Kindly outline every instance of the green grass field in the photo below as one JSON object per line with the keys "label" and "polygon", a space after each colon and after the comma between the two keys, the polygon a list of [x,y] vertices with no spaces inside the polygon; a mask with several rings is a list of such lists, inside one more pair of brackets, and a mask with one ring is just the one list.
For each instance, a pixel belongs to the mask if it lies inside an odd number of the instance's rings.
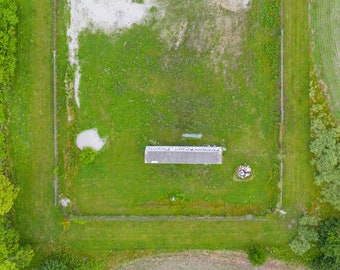
{"label": "green grass field", "polygon": [[[101,135],[108,138],[106,145],[92,164],[80,164],[74,170],[79,173],[70,175],[65,169],[64,174],[73,187],[63,192],[72,200],[80,214],[115,215],[125,214],[144,215],[237,215],[270,213],[275,207],[278,200],[278,94],[277,83],[278,79],[279,31],[273,25],[267,26],[258,14],[266,12],[260,1],[252,6],[246,25],[246,30],[242,33],[241,56],[237,57],[230,53],[224,54],[217,64],[221,66],[222,60],[228,64],[217,72],[210,52],[216,50],[220,36],[216,35],[205,40],[204,47],[200,52],[192,47],[192,32],[188,32],[183,38],[184,42],[176,49],[168,49],[168,45],[160,40],[161,32],[170,18],[175,26],[176,22],[171,15],[166,15],[161,22],[153,21],[146,25],[136,26],[119,34],[110,35],[85,33],[81,36],[79,54],[82,76],[80,89],[81,108],[76,113],[76,126],[79,131],[96,127]],[[219,145],[226,148],[223,165],[219,166],[165,165],[144,164],[144,147],[150,145]],[[173,2],[168,9],[175,9],[178,20],[186,18],[189,29],[195,29],[202,17],[196,15],[204,12],[207,23],[213,15],[206,11],[207,7],[200,2],[192,13],[183,13],[185,3]],[[233,175],[238,165],[249,163],[254,171],[254,177],[247,183],[233,181]],[[182,140],[181,133],[203,133],[202,140]],[[172,204],[169,198],[174,195],[179,201]],[[278,7],[275,14],[267,14],[266,16],[278,15]],[[278,25],[276,17],[272,23]]]}
{"label": "green grass field", "polygon": [[[90,221],[84,224],[73,222],[62,230],[62,215],[60,209],[53,206],[53,169],[52,54],[52,5],[47,1],[18,1],[20,22],[18,30],[19,47],[18,56],[18,65],[12,98],[10,104],[10,153],[13,165],[13,175],[21,191],[16,203],[14,217],[15,223],[22,236],[23,242],[32,244],[37,252],[36,265],[43,254],[56,246],[72,248],[81,253],[92,254],[107,252],[115,255],[117,251],[141,249],[172,251],[187,249],[243,249],[255,242],[275,248],[272,254],[285,259],[294,258],[288,249],[287,245],[295,231],[294,220],[304,211],[309,209],[313,196],[313,172],[309,160],[309,108],[308,95],[309,63],[308,6],[307,1],[284,1],[285,55],[285,157],[283,199],[283,209],[287,211],[287,216],[268,215],[267,221],[262,222],[244,221],[216,222],[201,221],[171,222],[158,221],[130,222]],[[132,113],[124,105],[124,94],[108,94],[109,98],[103,100],[104,89],[111,89],[107,75],[101,74],[103,84],[95,95],[101,101],[94,104],[84,86],[81,98],[82,108],[77,116],[78,126],[68,127],[65,115],[66,101],[63,86],[63,77],[67,69],[64,29],[59,29],[58,66],[60,71],[59,90],[60,130],[69,131],[63,136],[59,136],[61,149],[67,149],[68,157],[60,151],[60,166],[70,168],[67,174],[73,182],[61,178],[60,183],[67,195],[77,196],[76,203],[82,213],[119,213],[118,206],[113,210],[97,201],[88,208],[90,199],[100,200],[103,196],[108,205],[114,205],[110,188],[113,184],[109,174],[116,172],[109,160],[143,164],[143,144],[140,140],[148,143],[150,139],[166,138],[165,143],[174,143],[182,132],[180,129],[162,134],[160,129],[145,128],[137,121],[144,117]],[[249,91],[246,85],[261,92],[253,92],[245,104],[239,106],[244,109],[243,124],[236,122],[234,127],[227,125],[224,130],[222,120],[207,124],[220,130],[206,138],[225,145],[227,149],[224,168],[203,167],[211,177],[216,176],[218,186],[209,195],[216,203],[219,197],[227,196],[234,204],[235,214],[247,212],[237,197],[241,183],[232,183],[230,177],[239,162],[263,161],[256,166],[256,174],[246,189],[248,193],[242,194],[243,198],[258,205],[256,211],[270,207],[277,203],[277,175],[273,174],[271,184],[266,184],[272,194],[261,202],[259,189],[255,189],[255,184],[260,182],[262,190],[271,169],[277,173],[277,167],[272,167],[277,161],[278,99],[276,91],[268,92],[262,89],[277,89],[277,74],[271,74],[272,63],[261,54],[261,47],[258,42],[267,34],[258,24],[261,3],[270,1],[256,1],[248,18],[249,22],[242,49],[244,53],[239,62],[240,72],[228,70],[235,81],[229,85],[238,97]],[[94,163],[87,167],[79,164],[79,158],[74,145],[69,144],[77,131],[96,126],[102,136],[109,136],[107,144]],[[199,93],[203,93],[220,105],[216,112],[198,111],[192,122],[198,129],[210,131],[201,126],[204,122],[197,119],[211,118],[214,113],[224,121],[236,119],[233,109],[221,108],[223,99],[230,101],[232,94],[217,87],[220,94],[198,87],[196,109],[204,101]],[[156,175],[169,174],[169,181],[174,182],[176,174],[193,184],[199,182],[202,189],[205,179],[200,176],[201,171],[187,171],[185,167],[173,168],[173,166],[145,168],[135,167],[136,172],[129,172],[132,182],[124,181],[120,187],[125,198],[131,191],[124,191],[124,185],[134,183],[137,170],[141,170],[144,178],[148,173]],[[144,107],[150,109],[150,103],[142,104],[137,98],[145,97],[167,105],[166,92],[133,91],[134,85],[125,94],[134,100],[136,112],[144,114]],[[82,40],[80,59],[86,76],[86,50],[91,49],[91,40],[95,39],[102,46],[106,45],[114,51],[114,45],[108,43],[106,36],[84,34]],[[193,74],[182,74],[188,83],[181,88],[189,98],[196,93],[186,92],[194,88],[190,83],[189,76],[196,76],[194,70],[210,71],[205,65],[195,62]],[[198,193],[188,192],[186,204],[192,204],[194,200],[212,203]],[[168,124],[173,126],[175,117],[185,116],[185,111],[177,111],[175,105],[168,106],[175,113],[167,116]],[[156,91],[161,84],[164,91],[171,80],[171,76],[163,83],[155,78],[162,75],[160,70],[151,81]],[[125,208],[134,213],[141,212],[136,201],[126,203]],[[92,185],[91,173],[103,175],[103,180],[96,183],[96,191]],[[152,200],[163,199],[166,193],[155,187]],[[268,156],[261,157],[254,153],[245,151],[249,147],[263,153],[268,149]],[[252,65],[246,65],[247,49],[254,52]],[[64,2],[60,2],[59,19],[66,20]],[[246,82],[243,76],[245,70],[259,76]],[[177,213],[193,213],[192,206],[181,207]],[[144,123],[155,125],[154,115],[147,115]],[[221,85],[218,79],[204,78],[216,86]],[[110,155],[110,149],[122,154],[121,159]],[[245,132],[254,127],[258,128],[250,138]],[[118,41],[128,40],[130,32],[125,32]],[[125,115],[116,115],[113,110],[124,109]],[[123,60],[128,55],[122,54],[117,64],[126,64]],[[117,140],[127,144],[128,150],[122,149]],[[176,213],[177,209],[169,208],[166,213]],[[117,163],[127,174],[129,168]],[[137,200],[143,201],[144,194],[138,194]],[[98,66],[94,66],[94,77],[99,71]],[[259,128],[265,138],[258,138]],[[136,130],[142,134],[146,138],[136,136]],[[221,214],[224,210],[218,209],[214,213]],[[210,204],[209,214],[215,211]],[[144,44],[149,36],[142,36]],[[242,148],[242,141],[250,144]],[[196,214],[205,214],[201,208]],[[234,86],[240,84],[239,93]],[[99,102],[104,109],[98,111]],[[217,194],[220,187],[224,195]],[[66,173],[60,169],[60,177]],[[142,53],[146,45],[139,48]],[[137,80],[132,83],[144,83]],[[122,179],[128,179],[116,173]],[[97,193],[102,188],[103,194]],[[92,65],[97,64],[94,58]],[[129,124],[129,116],[133,122]]]}
{"label": "green grass field", "polygon": [[340,51],[340,30],[339,25],[340,15],[339,16],[340,9],[340,2],[335,0],[326,0],[322,1],[311,1],[311,20],[312,34],[314,45],[313,55],[315,64],[321,78],[324,81],[326,92],[329,98],[332,109],[337,121],[340,121],[340,80],[339,73]]}
{"label": "green grass field", "polygon": [[9,153],[12,161],[13,177],[20,190],[16,203],[14,217],[16,225],[21,233],[24,242],[36,244],[51,241],[62,230],[58,221],[62,216],[59,210],[53,206],[53,122],[52,61],[52,27],[51,23],[52,7],[50,1],[40,1],[35,3],[24,1],[18,1],[18,14],[20,21],[18,28],[18,58],[16,74],[11,95],[9,121],[8,127],[10,131],[9,142]]}

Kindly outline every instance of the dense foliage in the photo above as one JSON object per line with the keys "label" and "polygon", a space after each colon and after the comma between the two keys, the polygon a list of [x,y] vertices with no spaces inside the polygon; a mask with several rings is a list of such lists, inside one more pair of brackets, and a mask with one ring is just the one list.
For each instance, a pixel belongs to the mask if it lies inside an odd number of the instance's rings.
{"label": "dense foliage", "polygon": [[259,246],[252,246],[248,251],[248,260],[253,264],[251,265],[258,266],[263,265],[267,259],[267,254],[264,248],[263,248]]}
{"label": "dense foliage", "polygon": [[105,264],[102,260],[85,257],[80,257],[76,254],[72,252],[68,251],[61,251],[57,250],[52,254],[50,256],[40,269],[41,270],[78,270],[83,270],[90,269],[94,270],[98,269],[105,269]]}
{"label": "dense foliage", "polygon": [[340,177],[339,179],[340,171],[340,127],[336,125],[328,106],[327,102],[322,97],[322,93],[319,82],[314,74],[313,76],[312,74],[310,95],[312,103],[311,110],[311,134],[312,138],[310,146],[310,149],[313,155],[313,163],[316,169],[315,180],[315,184],[321,187],[322,201],[331,204],[336,210],[340,210]]}
{"label": "dense foliage", "polygon": [[300,217],[297,236],[293,239],[289,245],[293,252],[296,254],[301,256],[313,247],[318,239],[317,231],[316,228],[318,224],[318,219],[315,217],[306,215],[301,218]]}
{"label": "dense foliage", "polygon": [[16,26],[18,19],[16,15],[16,6],[15,1],[7,0],[0,0],[0,11],[1,9],[0,18],[0,86],[5,86],[9,85],[15,69],[16,55],[15,57],[16,49],[16,40],[15,36]]}
{"label": "dense foliage", "polygon": [[340,262],[340,218],[332,218],[321,222],[318,229],[318,240],[319,238],[318,245],[319,255],[313,260],[312,267],[314,269],[321,269],[319,270],[325,269],[332,270],[338,269]]}
{"label": "dense foliage", "polygon": [[16,25],[18,21],[16,14],[16,5],[15,1],[7,0],[0,0],[0,87],[0,269],[12,270],[24,268],[28,266],[33,256],[32,248],[20,246],[18,233],[14,230],[12,225],[6,214],[11,210],[14,200],[17,196],[18,190],[9,179],[5,176],[4,167],[4,162],[6,159],[6,144],[5,146],[6,130],[5,126],[6,120],[6,101],[12,78],[14,74],[16,58]]}
{"label": "dense foliage", "polygon": [[18,190],[14,186],[5,175],[0,175],[0,215],[2,216],[8,213],[12,207],[15,198],[16,198]]}
{"label": "dense foliage", "polygon": [[33,251],[28,247],[21,247],[19,244],[19,236],[17,232],[13,229],[11,223],[5,217],[1,216],[0,219],[0,269],[4,269],[8,270],[21,269],[27,266],[30,262],[33,256]]}

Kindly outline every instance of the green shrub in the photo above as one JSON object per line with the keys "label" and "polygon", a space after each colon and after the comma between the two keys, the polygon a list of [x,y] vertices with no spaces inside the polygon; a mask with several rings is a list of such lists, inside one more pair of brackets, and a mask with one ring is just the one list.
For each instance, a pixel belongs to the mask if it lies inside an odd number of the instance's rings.
{"label": "green shrub", "polygon": [[53,260],[49,260],[39,269],[42,270],[68,270],[71,268],[69,268],[62,262],[56,259],[51,259]]}
{"label": "green shrub", "polygon": [[318,239],[319,237],[318,245],[318,249],[320,253],[314,259],[310,268],[314,269],[323,270],[323,269],[332,270],[339,269],[340,261],[340,218],[332,218],[321,222],[318,228]]}
{"label": "green shrub", "polygon": [[315,166],[316,172],[314,179],[314,183],[321,186],[322,201],[331,204],[335,209],[340,210],[340,186],[339,182],[340,168],[340,128],[336,123],[329,108],[322,91],[315,73],[312,73],[310,87],[310,96],[312,103],[310,111],[311,125],[311,137],[310,150],[313,156],[312,162]]}
{"label": "green shrub", "polygon": [[6,176],[2,175],[0,175],[0,215],[4,215],[8,213],[12,207],[14,201],[17,196],[18,192],[18,189],[10,182]]}
{"label": "green shrub", "polygon": [[80,156],[81,158],[81,163],[85,164],[89,164],[93,162],[96,158],[98,154],[98,152],[90,147],[85,147],[81,152]]}
{"label": "green shrub", "polygon": [[267,259],[267,254],[264,248],[260,246],[253,246],[249,248],[248,253],[248,259],[252,264],[254,266],[260,266],[264,264]]}
{"label": "green shrub", "polygon": [[301,256],[311,249],[314,246],[318,239],[318,235],[316,229],[319,222],[318,218],[313,216],[305,215],[299,219],[299,225],[297,235],[290,243],[289,245],[292,251],[296,254],[300,256]]}
{"label": "green shrub", "polygon": [[15,35],[16,31],[15,29],[18,19],[16,15],[16,2],[9,0],[0,0],[0,8],[1,12],[0,17],[0,86],[8,86],[14,74],[16,58],[15,56],[16,50],[16,40]]}
{"label": "green shrub", "polygon": [[40,270],[70,270],[87,270],[89,269],[94,270],[105,269],[105,263],[101,260],[88,257],[79,257],[76,253],[69,251],[64,251],[58,250],[53,253],[45,263],[40,268]]}

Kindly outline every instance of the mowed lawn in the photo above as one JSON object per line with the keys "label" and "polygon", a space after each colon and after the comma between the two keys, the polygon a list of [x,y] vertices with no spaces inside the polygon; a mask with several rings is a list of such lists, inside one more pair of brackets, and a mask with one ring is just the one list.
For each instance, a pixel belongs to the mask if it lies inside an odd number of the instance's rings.
{"label": "mowed lawn", "polygon": [[311,30],[314,44],[313,49],[313,59],[317,70],[321,78],[327,86],[326,85],[328,95],[334,115],[336,116],[337,121],[340,121],[340,78],[339,73],[340,69],[339,65],[340,61],[340,30],[339,26],[340,16],[340,2],[336,0],[325,0],[321,1],[311,1]]}
{"label": "mowed lawn", "polygon": [[53,48],[52,23],[52,5],[50,1],[23,1],[18,1],[18,10],[19,24],[17,29],[18,43],[16,74],[13,85],[13,91],[10,96],[9,105],[9,121],[8,125],[9,135],[9,153],[11,161],[13,179],[20,189],[18,197],[15,203],[14,216],[15,225],[19,231],[23,242],[38,245],[38,244],[57,241],[61,227],[59,220],[62,216],[59,210],[53,206],[54,198],[53,187],[53,77],[52,52]]}
{"label": "mowed lawn", "polygon": [[[160,40],[162,23],[156,22],[134,27],[120,34],[82,33],[79,54],[82,75],[80,89],[81,108],[77,113],[76,123],[78,132],[86,129],[97,128],[101,136],[107,138],[106,144],[92,164],[79,164],[77,175],[72,175],[72,189],[66,189],[64,193],[71,198],[80,214],[115,215],[191,215],[237,215],[270,213],[276,206],[278,199],[278,120],[278,83],[279,28],[267,25],[261,17],[266,10],[260,2],[253,5],[242,37],[240,56],[227,54],[223,60],[227,63],[227,68],[216,71],[212,64],[210,50],[216,49],[213,40],[202,54],[191,47],[189,30],[178,49],[170,49]],[[222,165],[156,165],[144,164],[144,149],[146,145],[218,145],[226,148]],[[233,182],[233,176],[237,166],[244,163],[249,163],[255,173],[250,182]],[[182,133],[200,133],[204,136],[199,140],[182,140]],[[200,19],[194,14],[187,13],[188,25],[195,25]],[[277,16],[270,19],[277,25],[279,10],[265,16]],[[169,201],[172,196],[176,197],[176,202]]]}

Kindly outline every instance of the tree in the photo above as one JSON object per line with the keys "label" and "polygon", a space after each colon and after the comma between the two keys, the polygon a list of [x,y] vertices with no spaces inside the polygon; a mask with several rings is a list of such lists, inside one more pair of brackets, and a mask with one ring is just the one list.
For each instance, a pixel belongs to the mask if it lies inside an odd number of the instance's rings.
{"label": "tree", "polygon": [[318,231],[318,235],[319,241],[318,246],[320,253],[312,262],[312,268],[315,269],[321,270],[325,269],[330,270],[336,270],[340,264],[340,218],[331,218],[320,223]]}
{"label": "tree", "polygon": [[248,260],[255,266],[260,266],[264,264],[267,259],[267,255],[265,250],[263,247],[259,246],[253,246],[249,248],[248,253]]}
{"label": "tree", "polygon": [[9,221],[4,217],[0,217],[0,270],[4,269],[8,270],[15,269],[21,269],[28,266],[33,256],[33,250],[29,247],[21,247],[19,244],[19,236],[17,232],[13,229]]}
{"label": "tree", "polygon": [[18,189],[14,187],[14,185],[10,182],[6,176],[2,175],[0,175],[0,216],[7,214],[10,210],[13,204],[14,200],[17,196],[18,192]]}
{"label": "tree", "polygon": [[333,181],[329,183],[322,189],[321,193],[323,196],[323,197],[322,201],[330,203],[333,207],[339,211],[340,211],[340,176],[338,176],[338,180],[337,181]]}
{"label": "tree", "polygon": [[298,255],[301,256],[304,254],[314,246],[316,241],[318,240],[317,227],[319,220],[317,217],[308,215],[304,215],[306,216],[302,216],[299,220],[299,225],[297,235],[290,243],[289,245],[293,252]]}
{"label": "tree", "polygon": [[9,0],[0,0],[0,8],[1,12],[0,17],[0,85],[7,85],[10,83],[11,79],[14,74],[16,58],[15,57],[16,47],[15,28],[18,21],[16,14],[16,2]]}

